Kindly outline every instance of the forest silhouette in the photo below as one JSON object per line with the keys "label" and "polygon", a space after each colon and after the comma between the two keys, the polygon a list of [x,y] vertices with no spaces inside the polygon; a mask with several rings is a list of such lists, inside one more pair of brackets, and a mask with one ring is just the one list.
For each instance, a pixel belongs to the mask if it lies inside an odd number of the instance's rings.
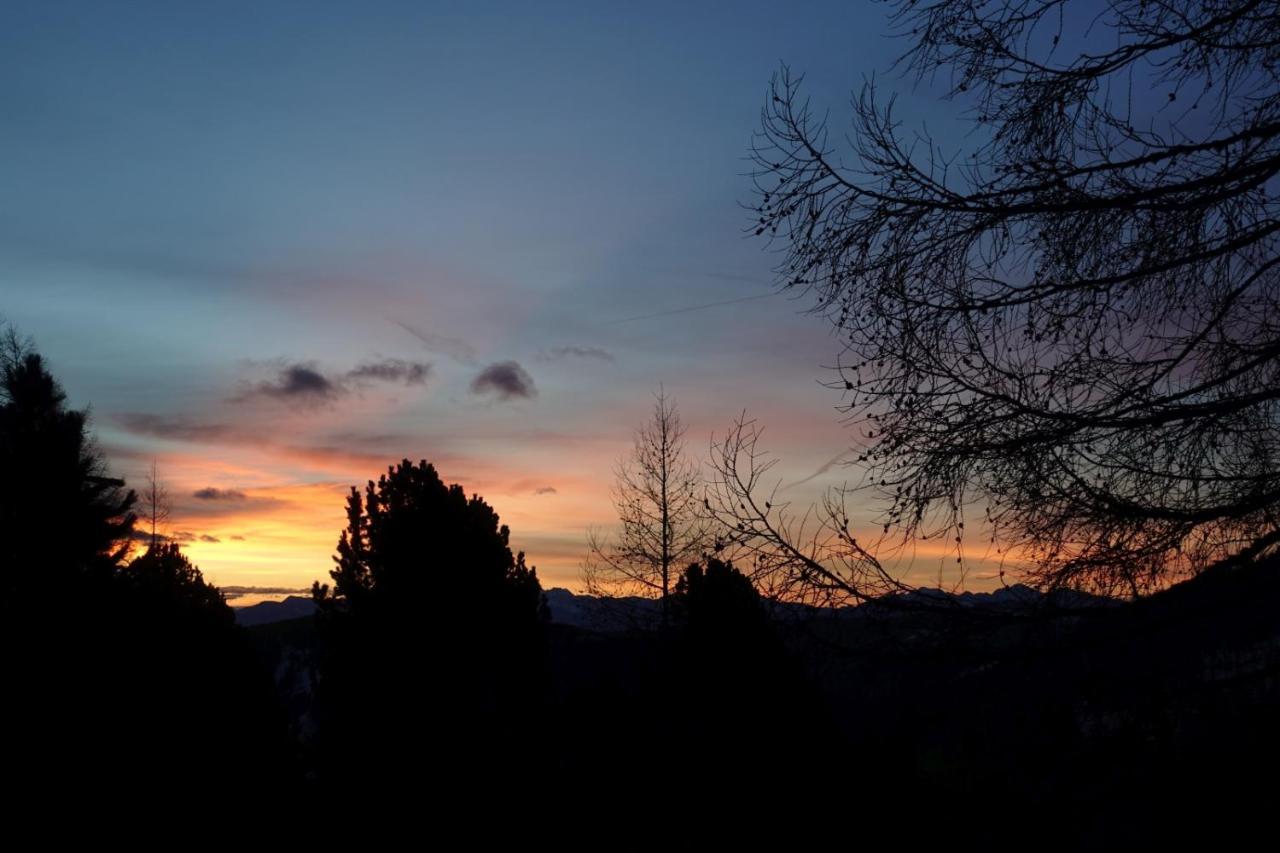
{"label": "forest silhouette", "polygon": [[[939,607],[891,598],[846,612],[762,599],[747,574],[713,555],[685,567],[671,593],[671,620],[637,628],[595,630],[554,621],[536,573],[509,545],[510,532],[489,503],[443,481],[430,463],[403,461],[349,496],[330,585],[315,585],[316,615],[246,630],[177,544],[134,535],[136,496],[106,471],[81,411],[72,410],[38,354],[10,335],[0,409],[0,455],[31,487],[6,490],[3,498],[6,779],[23,791],[59,790],[70,796],[168,799],[226,795],[291,804],[306,796],[400,811],[458,822],[506,796],[511,819],[574,804],[583,836],[631,827],[622,847],[661,842],[664,810],[692,802],[687,841],[839,839],[851,831],[843,816],[871,808],[877,819],[857,832],[867,840],[896,838],[916,810],[928,811],[911,836],[1003,841],[1059,821],[1058,841],[1078,846],[1212,830],[1228,812],[1239,829],[1265,814],[1273,787],[1257,774],[1280,755],[1272,721],[1280,698],[1274,679],[1280,568],[1274,559],[1223,568],[1136,603],[1034,596],[1028,607]],[[1189,791],[1195,791],[1196,813],[1178,814]]]}
{"label": "forest silhouette", "polygon": [[[926,81],[945,68],[946,96],[972,106],[976,141],[961,166],[925,133],[909,138],[871,79],[854,98],[851,129],[842,144],[785,65],[770,84],[753,147],[751,234],[780,244],[780,287],[811,296],[840,342],[831,385],[859,439],[818,472],[848,460],[865,476],[858,499],[882,498],[873,537],[838,488],[816,506],[791,508],[762,439],[764,427],[743,410],[702,463],[686,453],[685,426],[664,387],[614,480],[617,531],[584,540],[583,594],[545,588],[494,504],[443,478],[430,459],[393,459],[349,492],[328,582],[315,582],[305,616],[244,622],[163,527],[167,514],[154,468],[142,497],[108,468],[84,410],[74,408],[35,346],[10,329],[0,343],[0,606],[5,786],[21,801],[165,804],[177,816],[226,799],[307,811],[312,826],[369,839],[410,828],[433,837],[612,848],[910,845],[1109,849],[1195,843],[1229,846],[1270,836],[1278,787],[1280,696],[1280,225],[1280,19],[1275,2],[1111,0],[1097,21],[1077,20],[1054,3],[892,0],[893,20],[910,44],[899,64]],[[376,380],[422,385],[432,365],[391,359],[327,375],[314,363],[285,364],[229,401],[290,401],[310,414]],[[539,389],[517,361],[484,366],[469,392],[492,403],[538,400]],[[890,556],[892,543],[942,542],[954,587],[923,587]],[[988,538],[999,565],[988,591],[967,590],[968,540]],[[1094,25],[1115,39],[1095,51]],[[208,499],[245,494],[206,487]]]}

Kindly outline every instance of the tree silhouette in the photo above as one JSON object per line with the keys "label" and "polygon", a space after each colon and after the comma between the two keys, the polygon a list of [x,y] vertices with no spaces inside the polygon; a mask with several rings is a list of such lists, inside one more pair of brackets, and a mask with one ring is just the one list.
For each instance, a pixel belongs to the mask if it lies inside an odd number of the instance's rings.
{"label": "tree silhouette", "polygon": [[742,644],[744,638],[756,639],[769,633],[768,619],[758,593],[747,576],[730,563],[711,557],[704,564],[692,563],[681,576],[676,586],[678,609],[687,632],[700,644]]}
{"label": "tree silhouette", "polygon": [[[676,701],[679,723],[672,735],[673,775],[709,790],[740,790],[776,803],[790,802],[798,786],[822,773],[798,736],[801,732],[830,730],[823,703],[783,645],[764,602],[748,577],[728,562],[713,558],[687,566],[677,583],[672,603],[679,627],[672,668],[677,682]],[[810,790],[803,797],[814,806],[819,801]],[[835,738],[830,739],[828,757],[836,753]]]}
{"label": "tree silhouette", "polygon": [[189,616],[228,625],[233,623],[233,615],[219,590],[205,581],[201,572],[182,552],[179,544],[170,542],[157,544],[129,563],[123,574],[126,584],[142,596],[165,602],[165,606],[178,610]]}
{"label": "tree silhouette", "polygon": [[0,598],[0,645],[6,661],[0,729],[6,739],[5,782],[8,790],[39,792],[56,789],[74,800],[112,801],[121,797],[188,808],[202,797],[234,788],[250,797],[272,793],[288,797],[289,755],[283,718],[278,715],[271,684],[221,596],[174,545],[158,545],[125,567],[119,566],[131,543],[135,495],[110,476],[87,430],[85,413],[66,409],[64,393],[29,344],[11,332],[5,337],[0,390],[0,467],[6,478],[0,497],[0,567],[4,574]]}
{"label": "tree silhouette", "polygon": [[146,485],[141,498],[144,519],[149,527],[149,546],[154,550],[163,538],[159,529],[169,521],[171,514],[168,491],[159,477],[157,463],[153,460],[148,472]]}
{"label": "tree silhouette", "polygon": [[489,774],[519,772],[536,744],[527,725],[537,709],[541,684],[545,604],[535,570],[509,548],[509,530],[478,495],[468,499],[460,485],[445,485],[431,464],[404,461],[360,492],[353,487],[347,503],[348,523],[338,542],[332,586],[315,584],[324,647],[319,688],[324,774],[331,785],[344,778],[400,779],[406,771],[429,768],[464,784],[489,785],[496,781]]}
{"label": "tree silhouette", "polygon": [[707,543],[707,524],[700,514],[698,465],[684,455],[684,427],[676,405],[662,389],[656,396],[651,418],[637,431],[631,457],[618,465],[613,500],[622,527],[614,540],[592,532],[589,536],[589,554],[583,566],[583,578],[589,593],[610,596],[638,596],[661,599],[662,626],[669,625],[669,595],[680,566],[701,557]]}
{"label": "tree silhouette", "polygon": [[125,490],[123,481],[107,476],[106,466],[87,430],[87,412],[67,409],[65,394],[30,344],[9,328],[0,342],[0,466],[8,486],[0,491],[0,594],[5,609],[30,595],[52,593],[58,585],[73,584],[86,572],[108,573],[128,552],[134,521],[135,493]]}
{"label": "tree silhouette", "polygon": [[963,537],[964,521],[985,520],[1002,543],[1031,559],[1034,580],[1136,594],[1232,554],[1255,555],[1280,543],[1280,269],[1277,256],[1280,155],[1280,18],[1272,1],[1109,0],[1097,16],[1056,3],[896,0],[895,22],[911,45],[901,62],[924,82],[945,81],[949,98],[969,106],[976,129],[969,149],[945,152],[939,139],[901,134],[893,108],[869,82],[855,100],[850,150],[843,153],[801,93],[801,79],[784,69],[773,81],[756,145],[756,233],[782,241],[784,285],[810,292],[844,338],[839,381],[851,419],[863,432],[869,479],[887,498],[886,522],[913,536]]}

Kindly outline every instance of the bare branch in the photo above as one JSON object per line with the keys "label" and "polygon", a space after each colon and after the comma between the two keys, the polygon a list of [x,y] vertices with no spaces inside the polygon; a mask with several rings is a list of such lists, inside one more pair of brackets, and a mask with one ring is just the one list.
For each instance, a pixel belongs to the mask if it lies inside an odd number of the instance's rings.
{"label": "bare branch", "polygon": [[[774,79],[755,143],[755,233],[781,242],[783,285],[813,294],[814,308],[839,328],[844,344],[838,380],[850,425],[862,431],[868,475],[885,500],[887,521],[909,536],[957,534],[966,508],[980,508],[1004,546],[1022,551],[1037,567],[1029,580],[1128,594],[1152,589],[1271,536],[1280,504],[1280,6],[1274,0],[1110,1],[1098,22],[1074,16],[1060,0],[897,0],[895,17],[913,43],[900,65],[925,77],[951,71],[951,97],[972,105],[978,144],[962,156],[946,156],[926,133],[908,139],[871,81],[855,99],[847,150],[836,145],[801,93],[802,79],[784,68]],[[1115,39],[1089,38],[1089,26],[1110,26]]]}

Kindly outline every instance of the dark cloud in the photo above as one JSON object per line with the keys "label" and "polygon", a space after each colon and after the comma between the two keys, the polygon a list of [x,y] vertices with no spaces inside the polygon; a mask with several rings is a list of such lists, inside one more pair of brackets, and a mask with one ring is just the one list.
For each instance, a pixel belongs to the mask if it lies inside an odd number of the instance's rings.
{"label": "dark cloud", "polygon": [[514,398],[533,398],[537,392],[531,376],[515,361],[507,361],[492,364],[482,370],[473,380],[470,387],[473,394],[483,395],[491,392],[496,394],[500,400],[508,400]]}
{"label": "dark cloud", "polygon": [[274,378],[245,386],[231,402],[242,402],[256,398],[278,399],[291,404],[312,406],[330,403],[350,393],[361,383],[372,381],[417,385],[423,385],[431,373],[431,364],[392,358],[363,363],[345,373],[336,375],[323,373],[313,362],[280,363]]}
{"label": "dark cloud", "polygon": [[194,533],[190,531],[175,531],[170,538],[172,541],[188,543],[196,541],[199,537]]}
{"label": "dark cloud", "polygon": [[242,535],[234,534],[229,537],[232,541],[245,541],[245,537]]}
{"label": "dark cloud", "polygon": [[380,361],[366,363],[358,366],[347,373],[347,378],[353,380],[372,380],[401,383],[407,385],[422,385],[430,375],[432,367],[429,363],[413,362],[397,359],[385,359]]}
{"label": "dark cloud", "polygon": [[458,362],[467,365],[475,365],[478,361],[476,350],[468,341],[462,339],[430,333],[402,321],[393,320],[394,323],[420,341],[428,351],[445,355]]}
{"label": "dark cloud", "polygon": [[330,402],[347,392],[344,386],[324,375],[312,363],[295,363],[281,365],[275,378],[250,385],[234,398],[232,402],[242,402],[256,398],[266,398],[284,401],[292,404],[317,405]]}
{"label": "dark cloud", "polygon": [[193,493],[193,497],[201,500],[210,501],[242,501],[246,499],[245,493],[241,491],[233,489],[220,489],[213,487],[208,487],[197,490]]}
{"label": "dark cloud", "polygon": [[203,534],[199,536],[200,541],[211,543],[219,543],[221,540],[213,535]]}
{"label": "dark cloud", "polygon": [[557,490],[553,487],[545,486],[536,489],[534,493],[536,495],[552,495],[557,494]]}
{"label": "dark cloud", "polygon": [[612,363],[616,361],[615,356],[607,350],[597,347],[567,346],[559,346],[551,348],[540,354],[539,359],[543,361],[554,361],[572,358],[592,359]]}

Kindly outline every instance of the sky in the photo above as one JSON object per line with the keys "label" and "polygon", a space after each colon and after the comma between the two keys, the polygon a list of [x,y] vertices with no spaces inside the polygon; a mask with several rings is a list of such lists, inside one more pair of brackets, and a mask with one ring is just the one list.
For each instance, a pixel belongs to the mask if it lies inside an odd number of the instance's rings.
{"label": "sky", "polygon": [[[301,588],[328,575],[348,492],[402,458],[423,459],[494,506],[546,585],[576,588],[588,530],[617,523],[609,498],[616,461],[625,457],[660,385],[674,398],[688,427],[688,453],[705,459],[709,440],[743,410],[762,423],[783,484],[806,479],[856,444],[828,387],[839,343],[825,322],[775,286],[777,256],[749,234],[747,154],[771,74],[784,62],[807,75],[807,92],[839,122],[862,78],[887,69],[898,50],[881,5],[867,2],[717,3],[65,3],[4,3],[0,18],[0,315],[34,340],[76,407],[86,407],[112,470],[140,487],[153,461],[171,498],[170,529],[211,581],[228,587]],[[935,99],[890,76],[906,118],[944,124],[951,118]],[[801,508],[852,475],[837,464],[787,494]],[[954,559],[919,548],[911,571],[926,580]]]}

